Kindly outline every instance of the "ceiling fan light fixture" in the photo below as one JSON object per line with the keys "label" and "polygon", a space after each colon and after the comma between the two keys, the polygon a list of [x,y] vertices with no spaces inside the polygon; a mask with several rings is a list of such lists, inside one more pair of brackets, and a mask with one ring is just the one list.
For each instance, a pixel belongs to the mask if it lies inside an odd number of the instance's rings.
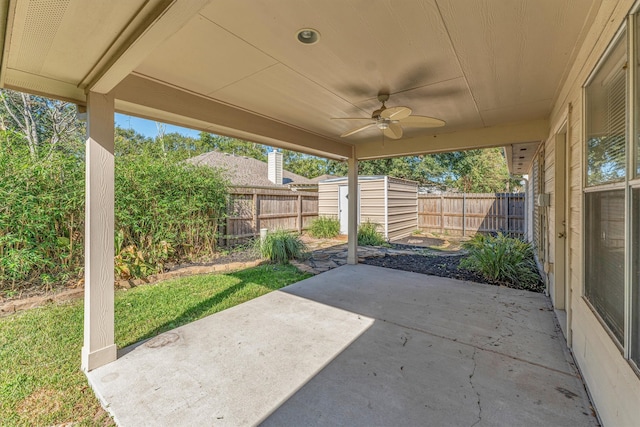
{"label": "ceiling fan light fixture", "polygon": [[379,129],[384,130],[389,128],[389,122],[385,120],[378,120],[378,122],[376,124],[378,128]]}
{"label": "ceiling fan light fixture", "polygon": [[309,28],[304,28],[299,30],[298,30],[296,38],[300,43],[307,44],[314,44],[318,42],[320,37],[320,33],[317,30]]}

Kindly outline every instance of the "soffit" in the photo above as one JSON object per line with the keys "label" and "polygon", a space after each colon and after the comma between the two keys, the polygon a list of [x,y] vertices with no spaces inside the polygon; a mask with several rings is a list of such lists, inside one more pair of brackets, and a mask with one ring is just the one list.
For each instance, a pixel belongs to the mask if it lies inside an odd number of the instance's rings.
{"label": "soffit", "polygon": [[38,1],[17,1],[15,15],[25,18],[14,21],[7,64],[6,68],[75,85],[79,85],[83,79],[103,57],[118,37],[124,37],[134,32],[136,17],[141,21],[146,10],[145,3],[160,3],[159,1],[129,0],[89,1],[77,0],[42,0]]}
{"label": "soffit", "polygon": [[[260,117],[343,144],[368,144],[383,140],[376,128],[341,140],[339,134],[359,124],[331,119],[345,116],[368,117],[379,105],[375,95],[387,91],[392,94],[387,106],[407,105],[417,114],[442,118],[448,125],[437,129],[404,129],[408,139],[502,125],[507,123],[547,118],[558,90],[601,0],[490,0],[479,2],[464,0],[324,0],[218,0],[191,14],[170,33],[162,33],[132,67],[135,75]],[[81,101],[84,88],[91,85],[92,77],[109,68],[109,57],[132,38],[146,35],[156,22],[149,17],[166,9],[187,8],[186,4],[167,0],[112,0],[108,2],[88,2],[80,0],[17,0],[8,35],[10,42],[3,58],[4,86]],[[189,118],[187,104],[182,112],[171,110],[173,119],[205,129],[216,129],[216,116],[202,114]],[[305,46],[296,41],[296,31],[307,26],[321,31],[319,43]],[[124,112],[151,111],[155,109],[134,108],[132,98],[143,103],[144,97],[134,96],[119,104]],[[236,130],[225,127],[226,134],[248,135],[241,125]],[[401,146],[403,139],[392,143]]]}
{"label": "soffit", "polygon": [[541,142],[530,142],[528,143],[523,143],[513,144],[506,147],[506,156],[509,170],[511,174],[523,175],[528,173],[535,154]]}

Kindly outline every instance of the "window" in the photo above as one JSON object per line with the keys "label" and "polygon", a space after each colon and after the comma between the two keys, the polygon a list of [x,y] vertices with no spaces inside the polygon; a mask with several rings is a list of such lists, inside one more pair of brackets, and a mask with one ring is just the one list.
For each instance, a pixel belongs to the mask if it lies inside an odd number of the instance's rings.
{"label": "window", "polygon": [[625,254],[624,250],[625,234],[624,226],[625,198],[624,189],[618,190],[586,193],[585,204],[586,219],[585,230],[586,255],[585,272],[585,295],[618,340],[622,344],[624,332],[624,266]]}
{"label": "window", "polygon": [[626,70],[627,54],[626,32],[624,31],[585,88],[586,111],[586,188],[585,196],[585,296],[619,343],[624,346],[625,286],[625,218],[626,208],[625,189],[627,174],[627,74]]}
{"label": "window", "polygon": [[587,157],[587,186],[593,186],[606,183],[623,181],[625,177],[626,165],[626,91],[626,38],[624,33],[618,41],[610,55],[601,66],[589,84],[586,89]]}
{"label": "window", "polygon": [[634,188],[632,195],[633,203],[632,201],[633,222],[632,226],[633,232],[633,246],[634,254],[633,258],[632,289],[631,295],[632,301],[632,307],[631,330],[632,332],[630,346],[630,355],[633,361],[635,361],[637,367],[640,367],[640,188]]}

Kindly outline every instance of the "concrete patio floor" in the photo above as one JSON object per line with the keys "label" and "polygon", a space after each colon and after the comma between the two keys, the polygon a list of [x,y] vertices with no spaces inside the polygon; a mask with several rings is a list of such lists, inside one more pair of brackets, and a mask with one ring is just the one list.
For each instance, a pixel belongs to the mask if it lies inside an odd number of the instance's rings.
{"label": "concrete patio floor", "polygon": [[302,426],[317,425],[382,426],[496,426],[577,426],[597,425],[580,378],[571,360],[547,297],[539,294],[363,265],[340,267],[161,335],[136,347],[113,363],[88,373],[89,382],[121,426],[162,425],[231,425]]}

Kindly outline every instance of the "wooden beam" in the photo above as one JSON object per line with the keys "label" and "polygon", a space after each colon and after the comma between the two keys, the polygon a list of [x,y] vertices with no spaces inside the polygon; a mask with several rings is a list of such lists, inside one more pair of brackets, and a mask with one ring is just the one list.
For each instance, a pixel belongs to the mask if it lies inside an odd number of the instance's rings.
{"label": "wooden beam", "polygon": [[154,0],[145,2],[130,25],[135,26],[134,30],[128,32],[124,31],[83,80],[79,86],[84,89],[90,90],[98,93],[108,93],[140,64],[144,61],[148,54],[155,50],[167,39],[179,30],[209,2],[209,0],[191,0],[187,1],[167,0]]}
{"label": "wooden beam", "polygon": [[[351,155],[352,146],[348,144],[324,137],[281,122],[222,103],[209,98],[191,93],[136,75],[132,75],[123,80],[115,89],[118,111],[126,114],[139,115],[141,110],[150,109],[149,115],[161,120],[162,112],[166,112],[172,118],[171,123],[191,127],[195,124],[198,129],[209,131],[219,134],[316,155],[338,159],[345,159]],[[140,110],[138,106],[145,106]]]}
{"label": "wooden beam", "polygon": [[445,152],[460,151],[481,148],[497,147],[515,143],[541,141],[547,138],[549,131],[549,124],[547,119],[513,123],[502,125],[442,134],[404,139],[391,143],[371,142],[358,144],[358,159],[363,160],[418,155]]}
{"label": "wooden beam", "polygon": [[84,343],[82,350],[82,370],[89,371],[115,360],[117,354],[114,338],[114,101],[112,96],[93,93],[88,93],[88,100],[86,158],[86,195],[85,218],[85,282]]}

